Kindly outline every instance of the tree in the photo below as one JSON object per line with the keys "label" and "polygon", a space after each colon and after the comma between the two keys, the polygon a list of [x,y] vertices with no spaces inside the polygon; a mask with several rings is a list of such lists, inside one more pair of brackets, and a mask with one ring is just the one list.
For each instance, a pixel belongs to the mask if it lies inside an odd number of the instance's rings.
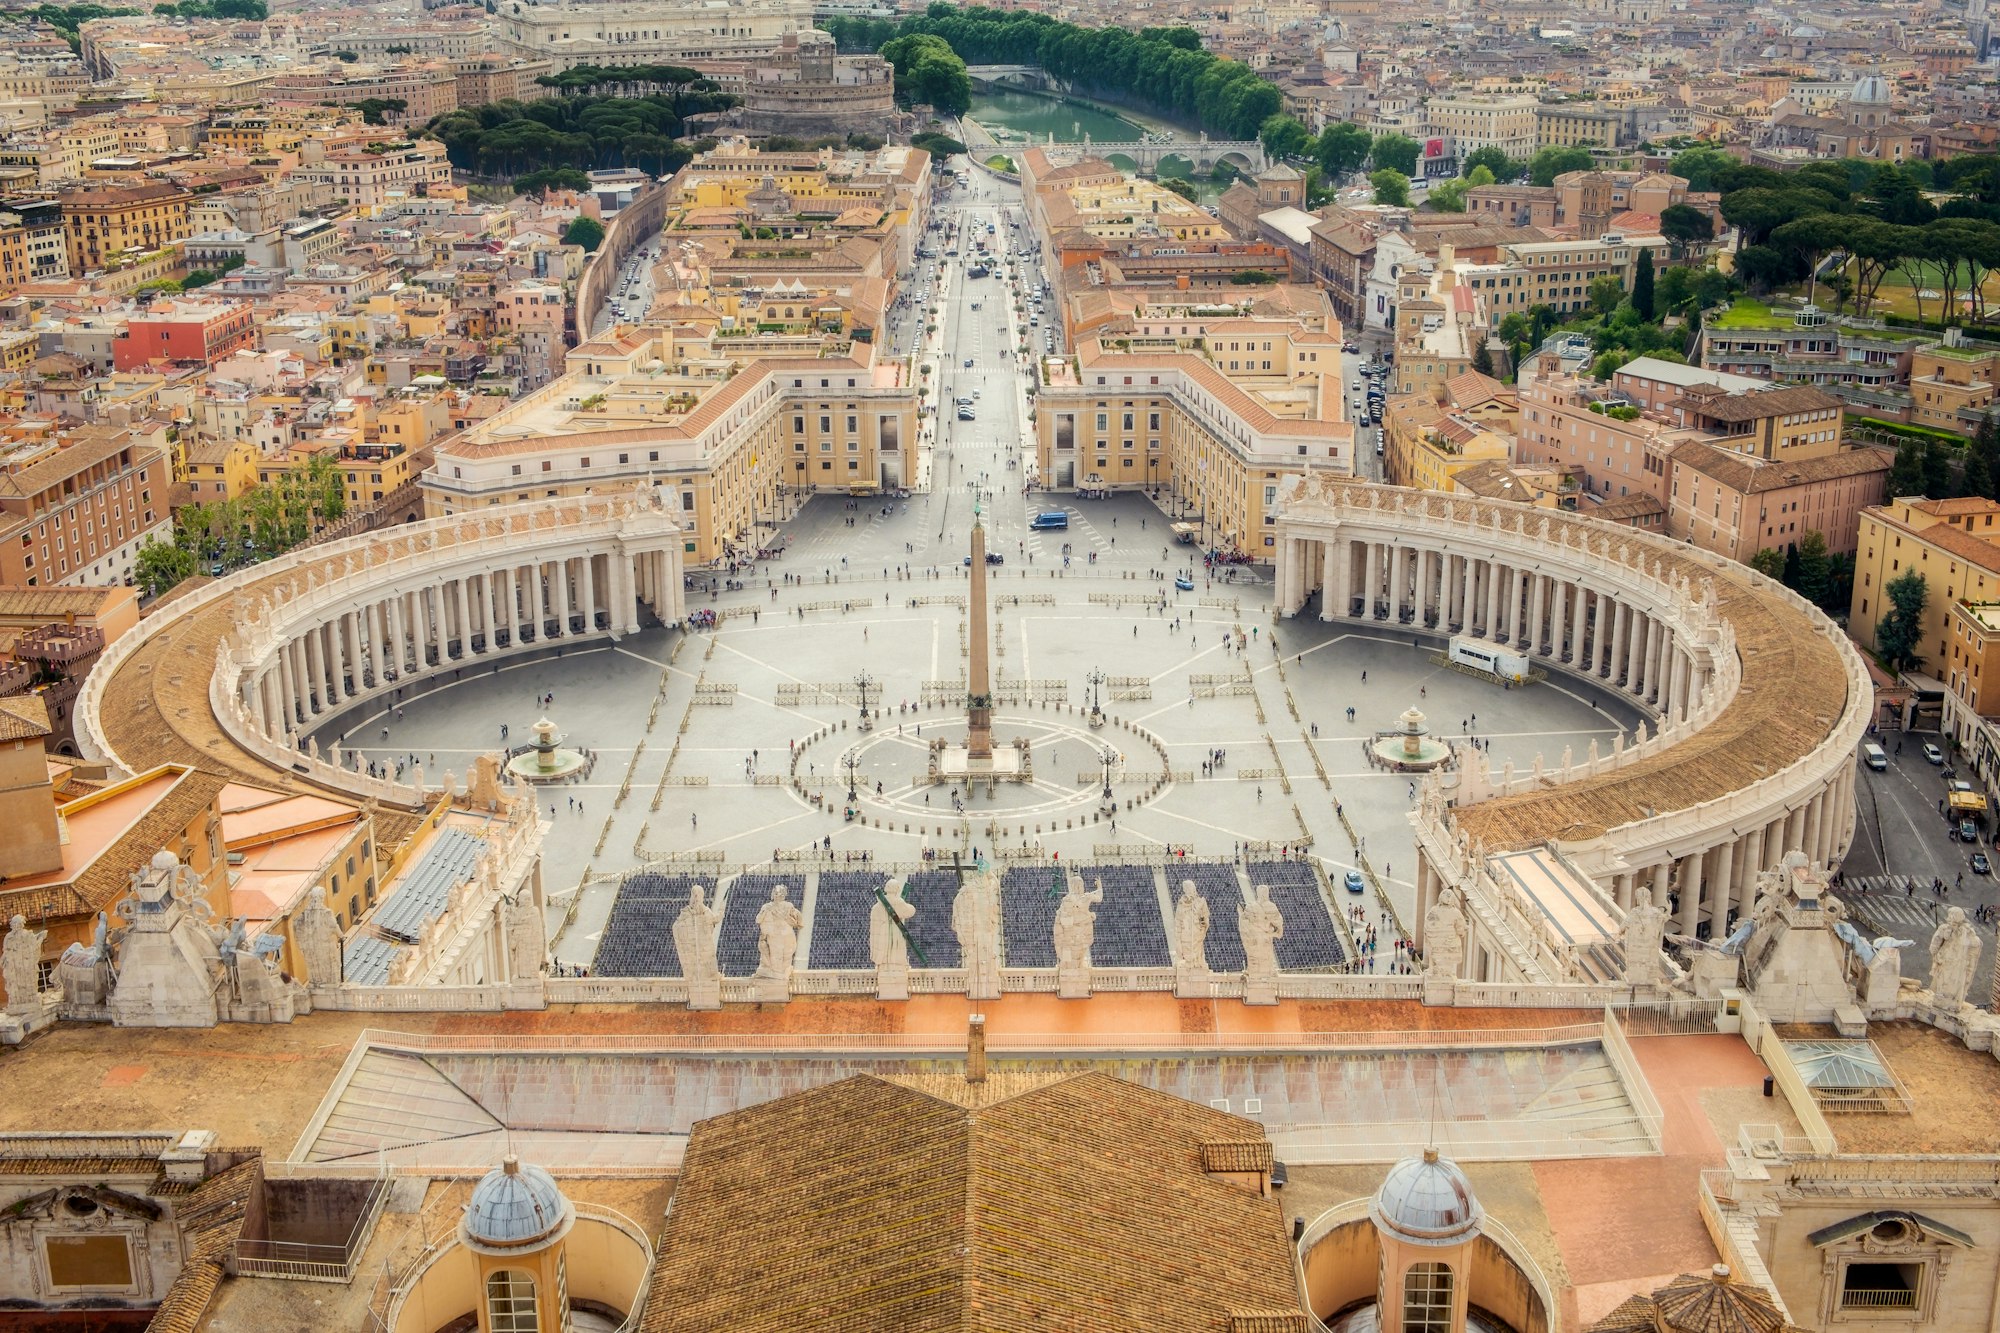
{"label": "tree", "polygon": [[1487,340],[1481,339],[1476,343],[1471,360],[1471,367],[1477,373],[1490,377],[1494,375],[1494,364]]}
{"label": "tree", "polygon": [[1655,272],[1651,248],[1643,247],[1638,250],[1636,257],[1634,283],[1630,298],[1633,309],[1643,321],[1652,322],[1655,318]]}
{"label": "tree", "polygon": [[1891,498],[1923,495],[1924,484],[1923,461],[1919,444],[1914,439],[1906,439],[1901,442],[1887,479],[1887,492]]}
{"label": "tree", "polygon": [[1391,168],[1384,168],[1374,171],[1368,178],[1374,191],[1373,200],[1377,204],[1400,207],[1408,207],[1410,201],[1408,176]]}
{"label": "tree", "polygon": [[356,63],[359,59],[358,53],[347,50],[338,50],[333,53],[336,59],[344,63]]}
{"label": "tree", "polygon": [[1592,168],[1594,160],[1587,148],[1550,146],[1537,151],[1530,160],[1527,168],[1531,183],[1537,186],[1551,186],[1557,176],[1573,171],[1585,171]]}
{"label": "tree", "polygon": [[1199,203],[1199,188],[1192,182],[1178,177],[1162,176],[1156,181],[1161,187],[1182,197],[1190,202]]}
{"label": "tree", "polygon": [[1371,157],[1376,168],[1391,168],[1401,173],[1406,179],[1415,176],[1422,147],[1414,138],[1397,133],[1390,133],[1375,137],[1371,146]]}
{"label": "tree", "polygon": [[1373,141],[1367,131],[1352,123],[1342,122],[1326,126],[1322,131],[1313,150],[1322,173],[1335,181],[1360,169],[1367,161]]}
{"label": "tree", "polygon": [[1957,490],[1953,483],[1953,457],[1950,446],[1938,439],[1929,439],[1923,443],[1921,459],[1925,495],[1933,499],[1956,498]]}
{"label": "tree", "polygon": [[1748,562],[1751,568],[1771,579],[1776,580],[1781,578],[1785,561],[1784,553],[1774,548],[1762,548],[1754,553]]}
{"label": "tree", "polygon": [[1608,317],[1618,306],[1624,295],[1624,284],[1614,275],[1606,274],[1593,280],[1589,286],[1589,301],[1600,316]]}
{"label": "tree", "polygon": [[1233,274],[1231,280],[1232,285],[1244,286],[1255,285],[1269,285],[1277,283],[1279,279],[1276,275],[1265,270],[1243,269]]}
{"label": "tree", "polygon": [[586,253],[593,253],[603,241],[606,227],[599,221],[586,215],[580,215],[571,220],[562,235],[562,243],[580,245]]}
{"label": "tree", "polygon": [[1466,180],[1456,179],[1439,183],[1429,191],[1428,201],[1432,208],[1438,212],[1461,213],[1465,212],[1465,196],[1471,184]]}
{"label": "tree", "polygon": [[1497,183],[1497,178],[1494,172],[1484,163],[1472,166],[1463,178],[1467,183],[1469,187],[1476,188]]}
{"label": "tree", "polygon": [[1715,178],[1717,171],[1736,165],[1734,158],[1719,149],[1705,146],[1693,146],[1678,153],[1672,158],[1669,170],[1674,175],[1688,179],[1688,189],[1697,192],[1707,192],[1716,188]]}
{"label": "tree", "polygon": [[195,554],[175,544],[149,538],[135,555],[134,578],[148,597],[157,597],[194,574],[197,568]]}
{"label": "tree", "polygon": [[1669,243],[1671,257],[1677,260],[1683,257],[1691,245],[1705,244],[1714,237],[1713,221],[1707,213],[1686,204],[1672,204],[1660,212],[1660,233]]}
{"label": "tree", "polygon": [[1465,156],[1462,161],[1462,167],[1468,178],[1476,171],[1482,168],[1490,172],[1494,182],[1511,181],[1520,175],[1524,169],[1521,164],[1508,157],[1504,151],[1493,145],[1488,145],[1475,150]]}
{"label": "tree", "polygon": [[1796,580],[1789,585],[1815,605],[1826,606],[1831,588],[1831,562],[1826,539],[1823,533],[1815,529],[1806,531],[1793,549],[1796,557]]}
{"label": "tree", "polygon": [[967,152],[965,145],[957,139],[939,133],[921,133],[912,136],[912,145],[929,153],[933,158],[942,159]]}
{"label": "tree", "polygon": [[1892,609],[1878,622],[1876,629],[1876,653],[1883,666],[1892,672],[1919,667],[1925,659],[1916,650],[1922,630],[1922,616],[1928,593],[1926,581],[1913,567],[1884,584],[1884,593]]}
{"label": "tree", "polygon": [[1294,117],[1280,113],[1267,118],[1260,128],[1258,137],[1271,157],[1280,160],[1302,155],[1314,141],[1310,132]]}

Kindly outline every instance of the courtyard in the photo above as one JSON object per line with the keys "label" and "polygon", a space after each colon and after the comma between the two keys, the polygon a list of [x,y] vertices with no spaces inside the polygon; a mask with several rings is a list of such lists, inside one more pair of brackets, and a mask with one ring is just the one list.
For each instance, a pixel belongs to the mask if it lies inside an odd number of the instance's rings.
{"label": "courtyard", "polygon": [[[318,735],[382,762],[464,774],[476,755],[523,743],[546,714],[567,745],[594,757],[587,776],[539,789],[549,827],[543,857],[556,959],[573,968],[592,964],[623,873],[648,865],[715,884],[745,871],[798,888],[805,869],[907,865],[981,855],[1085,865],[1173,856],[1316,862],[1336,917],[1360,916],[1385,941],[1405,934],[1414,908],[1413,778],[1371,765],[1363,746],[1415,705],[1441,740],[1477,737],[1496,765],[1583,755],[1637,721],[1630,705],[1559,674],[1545,684],[1511,691],[1440,666],[1433,636],[1271,618],[1268,573],[1240,567],[1210,578],[1195,548],[1170,542],[1165,518],[1138,494],[1088,502],[990,489],[1006,446],[960,445],[940,462],[967,482],[902,502],[818,497],[785,526],[785,554],[738,575],[694,575],[689,608],[716,612],[714,628],[650,626],[641,634],[441,677],[332,720]],[[1002,557],[989,577],[995,748],[1028,742],[1029,781],[941,785],[924,781],[932,742],[963,737],[968,541],[975,498],[985,508],[989,550]],[[1059,504],[1071,517],[1067,531],[1030,531],[1029,517]],[[1362,893],[1343,890],[1350,870],[1364,871]],[[873,726],[859,728],[864,693]]]}

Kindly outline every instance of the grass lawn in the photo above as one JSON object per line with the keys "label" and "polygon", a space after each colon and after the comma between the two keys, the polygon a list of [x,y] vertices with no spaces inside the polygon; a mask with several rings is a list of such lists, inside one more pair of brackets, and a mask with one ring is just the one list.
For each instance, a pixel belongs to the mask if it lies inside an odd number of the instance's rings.
{"label": "grass lawn", "polygon": [[[1919,318],[1917,286],[1906,272],[1899,269],[1888,274],[1877,289],[1869,313],[1877,316],[1888,314],[1911,319]],[[1989,272],[1984,284],[1988,309],[2000,311],[2000,271]],[[1921,318],[1935,321],[1942,315],[1941,300],[1937,297],[1926,297],[1922,303]],[[1823,276],[1818,285],[1817,298],[1822,308],[1832,310],[1833,296]],[[1807,285],[1801,284],[1789,290],[1788,294],[1803,300],[1808,290]],[[1927,285],[1936,280],[1934,275],[1926,275],[1926,290],[1937,290]],[[1964,310],[1964,296],[1961,291],[1961,314]]]}
{"label": "grass lawn", "polygon": [[1728,310],[1709,316],[1709,327],[1728,329],[1754,329],[1773,328],[1789,325],[1790,315],[1774,315],[1768,304],[1748,298],[1738,298]]}

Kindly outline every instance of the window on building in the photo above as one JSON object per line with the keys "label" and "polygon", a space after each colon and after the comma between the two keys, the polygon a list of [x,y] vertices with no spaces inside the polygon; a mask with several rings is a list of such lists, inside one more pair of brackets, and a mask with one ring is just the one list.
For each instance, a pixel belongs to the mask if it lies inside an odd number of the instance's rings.
{"label": "window on building", "polygon": [[493,1333],[540,1333],[534,1280],[530,1274],[519,1270],[501,1270],[489,1275],[486,1285],[486,1297],[488,1324]]}
{"label": "window on building", "polygon": [[1442,1263],[1421,1263],[1412,1266],[1404,1275],[1404,1309],[1401,1333],[1450,1333],[1453,1302],[1453,1275],[1449,1266]]}
{"label": "window on building", "polygon": [[1915,1308],[1922,1283],[1924,1264],[1918,1263],[1849,1262],[1843,1269],[1839,1307],[1843,1310],[1906,1310]]}

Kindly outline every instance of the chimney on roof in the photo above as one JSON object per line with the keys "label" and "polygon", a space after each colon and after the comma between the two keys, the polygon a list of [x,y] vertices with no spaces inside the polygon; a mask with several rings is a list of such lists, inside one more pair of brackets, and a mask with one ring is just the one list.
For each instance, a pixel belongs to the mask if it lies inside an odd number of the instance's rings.
{"label": "chimney on roof", "polygon": [[965,1076],[967,1083],[980,1084],[986,1082],[987,1068],[985,1021],[982,1014],[972,1014],[968,1020],[968,1046]]}

